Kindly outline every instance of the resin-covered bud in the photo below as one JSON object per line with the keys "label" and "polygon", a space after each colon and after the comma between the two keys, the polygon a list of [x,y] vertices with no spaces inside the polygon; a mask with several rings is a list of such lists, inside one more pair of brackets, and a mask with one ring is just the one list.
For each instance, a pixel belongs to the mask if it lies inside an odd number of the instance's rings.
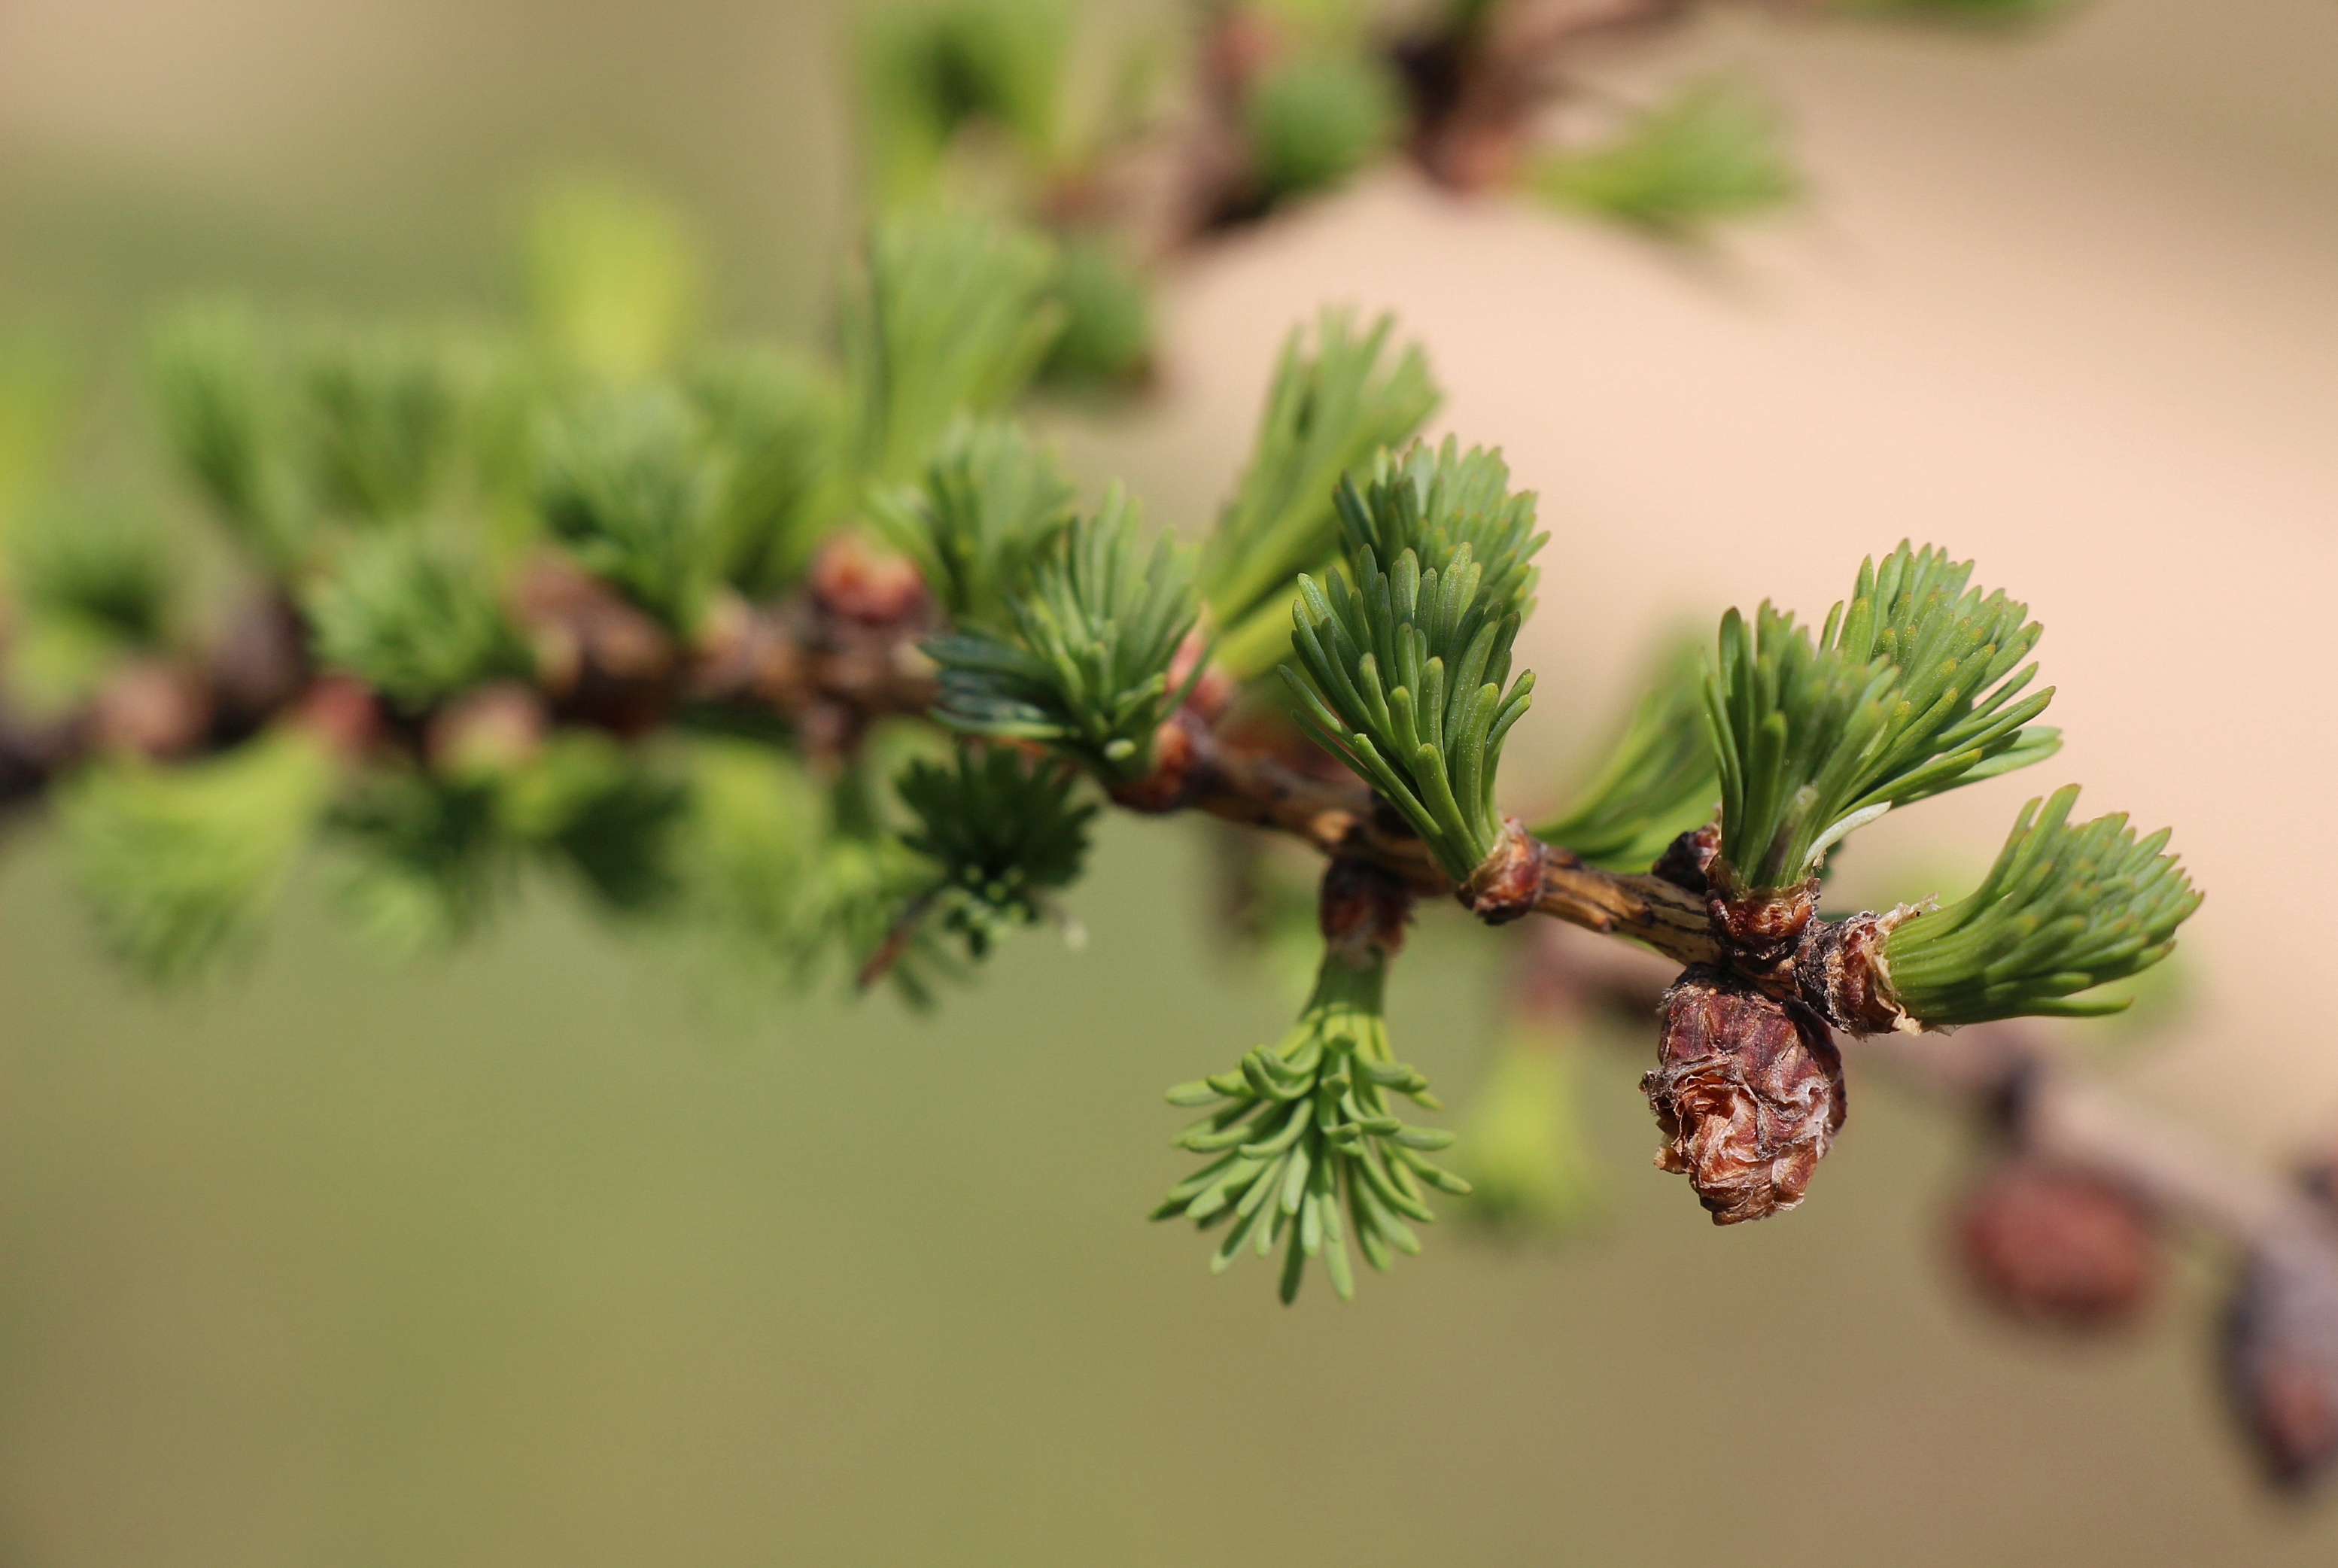
{"label": "resin-covered bud", "polygon": [[1642,1083],[1666,1140],[1655,1161],[1660,1169],[1685,1174],[1717,1225],[1761,1219],[1798,1205],[1845,1114],[1841,1058],[1823,1024],[1800,1007],[1783,1003],[1739,977],[1701,965],[1685,970],[1664,998],[1658,1065]]}

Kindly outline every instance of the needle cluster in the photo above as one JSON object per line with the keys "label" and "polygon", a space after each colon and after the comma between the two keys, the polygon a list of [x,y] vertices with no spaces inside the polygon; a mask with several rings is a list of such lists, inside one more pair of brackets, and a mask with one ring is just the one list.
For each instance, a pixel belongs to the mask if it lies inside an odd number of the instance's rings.
{"label": "needle cluster", "polygon": [[932,639],[925,647],[942,669],[936,718],[951,728],[988,736],[1047,742],[1077,760],[1109,782],[1131,782],[1149,770],[1154,735],[1183,697],[1169,685],[1172,662],[1197,617],[1189,556],[1164,538],[1147,554],[1139,544],[1135,505],[1115,486],[1095,518],[1074,523],[1037,563],[1013,607],[1014,638],[969,632]]}
{"label": "needle cluster", "polygon": [[1981,887],[1962,901],[1901,924],[1887,938],[1883,957],[1900,1005],[1930,1026],[1947,1026],[2021,1015],[2089,1016],[2121,1011],[2124,999],[2088,998],[2084,993],[2155,965],[2173,951],[2175,930],[2203,901],[2174,856],[2166,854],[2167,829],[2139,838],[2122,813],[2074,824],[2068,819],[2080,791],[2072,785],[2027,805]]}
{"label": "needle cluster", "polygon": [[1345,573],[1301,576],[1292,643],[1297,662],[1282,667],[1304,725],[1403,815],[1455,882],[1466,881],[1492,850],[1504,828],[1494,803],[1495,778],[1504,739],[1528,706],[1533,676],[1510,681],[1511,651],[1534,582],[1529,562],[1547,536],[1532,534],[1534,496],[1508,492],[1508,470],[1497,455],[1476,449],[1462,456],[1449,439],[1439,452],[1418,446],[1400,461],[1382,454],[1361,485],[1345,478],[1337,497],[1346,548]]}
{"label": "needle cluster", "polygon": [[1863,562],[1852,600],[1832,608],[1818,637],[1765,602],[1752,629],[1734,608],[1722,620],[1717,660],[1707,674],[1704,707],[1722,785],[1722,857],[1742,885],[1758,890],[1792,887],[1817,869],[1832,845],[1894,808],[2040,760],[2059,746],[2055,730],[2028,727],[2050,701],[2051,688],[2025,697],[2038,666],[2023,662],[2042,632],[2023,605],[1967,586],[1972,565],[1904,543],[1881,563]]}
{"label": "needle cluster", "polygon": [[1420,1242],[1406,1220],[1432,1221],[1421,1188],[1467,1194],[1469,1182],[1423,1157],[1453,1142],[1450,1132],[1408,1125],[1390,1108],[1395,1095],[1437,1110],[1424,1076],[1391,1055],[1382,1008],[1387,957],[1376,952],[1357,958],[1333,948],[1325,956],[1313,993],[1294,1025],[1277,1044],[1252,1049],[1236,1069],[1171,1089],[1172,1104],[1213,1108],[1178,1136],[1176,1146],[1207,1157],[1204,1168],[1171,1190],[1153,1218],[1186,1218],[1202,1229],[1229,1228],[1212,1261],[1213,1272],[1224,1270],[1248,1248],[1262,1258],[1282,1244],[1282,1299],[1295,1298],[1310,1259],[1321,1258],[1337,1295],[1347,1299],[1353,1292],[1351,1239],[1374,1269],[1385,1270],[1396,1250],[1417,1255]]}

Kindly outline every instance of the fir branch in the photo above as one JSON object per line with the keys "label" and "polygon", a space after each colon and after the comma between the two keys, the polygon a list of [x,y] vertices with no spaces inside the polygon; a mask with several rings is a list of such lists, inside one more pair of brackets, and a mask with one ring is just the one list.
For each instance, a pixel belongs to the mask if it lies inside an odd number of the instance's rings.
{"label": "fir branch", "polygon": [[1610,143],[1584,152],[1543,154],[1528,175],[1529,190],[1552,205],[1593,211],[1672,239],[1694,237],[1715,223],[1777,207],[1794,199],[1802,186],[1783,146],[1783,128],[1775,110],[1742,83],[1725,77],[1692,83],[1670,99],[1639,114]]}
{"label": "fir branch", "polygon": [[338,554],[329,572],[310,592],[306,606],[319,661],[355,675],[409,710],[417,710],[497,676],[532,673],[529,653],[498,603],[484,563],[469,540],[444,532],[405,526],[350,540]]}
{"label": "fir branch", "polygon": [[1885,968],[1897,1003],[1927,1026],[1940,1027],[2026,1015],[2090,1016],[2122,1011],[2127,999],[2088,997],[2083,993],[2151,967],[2173,952],[2175,930],[2202,902],[2175,857],[2162,853],[2170,835],[2166,829],[2139,840],[2122,813],[2073,825],[2067,820],[2080,791],[2072,785],[2026,805],[1990,872],[1973,894],[1944,909],[1910,918],[1891,931],[1884,946]]}
{"label": "fir branch", "polygon": [[1077,775],[1058,764],[1027,757],[1014,747],[959,748],[951,764],[914,761],[896,783],[896,790],[917,821],[903,842],[938,867],[937,882],[916,904],[922,912],[939,899],[943,927],[962,939],[970,958],[981,959],[1000,934],[1016,924],[1036,925],[1046,912],[1046,897],[1078,880],[1088,847],[1088,826],[1100,808],[1093,803],[1075,804]]}
{"label": "fir branch", "polygon": [[329,513],[368,522],[410,517],[422,510],[447,473],[457,445],[460,407],[453,368],[442,346],[416,333],[385,328],[326,332],[305,346],[300,375],[302,448],[315,500]]}
{"label": "fir branch", "polygon": [[1534,829],[1537,838],[1565,846],[1585,864],[1618,871],[1644,870],[1680,835],[1711,819],[1718,789],[1709,732],[1703,720],[1702,656],[1695,643],[1684,642],[1672,648],[1621,732],[1600,754],[1604,760],[1579,786],[1567,810]]}
{"label": "fir branch", "polygon": [[1461,456],[1450,439],[1436,455],[1419,446],[1400,463],[1382,456],[1363,488],[1343,479],[1338,502],[1347,544],[1347,576],[1302,577],[1292,642],[1297,662],[1282,667],[1303,724],[1404,817],[1455,884],[1466,882],[1503,836],[1493,792],[1503,740],[1530,701],[1531,674],[1509,681],[1511,651],[1534,580],[1529,562],[1547,536],[1531,534],[1534,497],[1507,493],[1508,472],[1498,456],[1478,449]]}
{"label": "fir branch", "polygon": [[893,493],[873,513],[889,541],[910,558],[951,622],[959,628],[1005,630],[1012,625],[1011,603],[1023,588],[1033,560],[1072,523],[1074,490],[1055,453],[1012,423],[960,421],[945,435],[917,488]]}
{"label": "fir branch", "polygon": [[1076,522],[1044,556],[1014,604],[1016,641],[978,633],[937,637],[925,646],[942,669],[936,718],[947,726],[973,733],[1047,742],[1076,759],[1109,783],[1142,779],[1150,767],[1154,735],[1183,696],[1169,688],[1170,664],[1197,617],[1189,558],[1164,537],[1146,557],[1138,544],[1135,506],[1116,485],[1095,520]]}
{"label": "fir branch", "polygon": [[1375,1269],[1386,1270],[1395,1251],[1417,1255],[1420,1244],[1406,1220],[1431,1221],[1421,1185],[1466,1195],[1469,1183],[1422,1156],[1453,1142],[1452,1133],[1407,1124],[1392,1112],[1391,1097],[1401,1094],[1431,1110],[1439,1108],[1420,1073],[1392,1059],[1382,1005],[1388,957],[1378,950],[1358,955],[1328,945],[1314,989],[1295,1024],[1277,1044],[1251,1050],[1236,1069],[1169,1090],[1173,1105],[1214,1108],[1182,1132],[1175,1144],[1208,1159],[1201,1171],[1172,1189],[1153,1219],[1186,1218],[1203,1230],[1230,1226],[1212,1261],[1213,1273],[1228,1268],[1248,1246],[1262,1258],[1284,1243],[1281,1295],[1285,1304],[1296,1298],[1309,1259],[1320,1257],[1340,1298],[1353,1296],[1351,1239]]}
{"label": "fir branch", "polygon": [[150,512],[103,504],[86,508],[37,510],[9,539],[16,606],[32,621],[69,626],[111,646],[152,651],[162,647],[174,625],[186,573],[172,540]]}
{"label": "fir branch", "polygon": [[1051,387],[1079,392],[1128,390],[1144,382],[1153,368],[1155,332],[1151,284],[1128,248],[1100,233],[1077,233],[1063,238],[1051,296],[1062,313],[1063,326],[1041,369],[1041,379]]}
{"label": "fir branch", "polygon": [[447,950],[479,929],[510,885],[517,866],[499,818],[496,792],[490,781],[443,779],[418,769],[382,768],[369,771],[335,811],[331,823],[349,857],[341,894],[343,905],[362,933],[392,956],[403,958]]}
{"label": "fir branch", "polygon": [[1287,603],[1298,573],[1321,570],[1340,551],[1340,524],[1331,496],[1341,475],[1365,463],[1381,447],[1395,447],[1414,435],[1440,400],[1419,347],[1390,350],[1394,318],[1383,316],[1360,334],[1350,311],[1327,309],[1315,322],[1312,342],[1297,328],[1284,340],[1247,468],[1202,555],[1201,588],[1216,624],[1228,629],[1219,658],[1243,678],[1262,672],[1283,655]]}
{"label": "fir branch", "polygon": [[704,420],[709,443],[729,476],[716,513],[720,575],[751,599],[768,599],[799,581],[820,537],[841,510],[843,481],[849,466],[847,410],[842,387],[830,370],[801,356],[759,348],[742,347],[702,357],[687,379],[691,398]]}
{"label": "fir branch", "polygon": [[1265,207],[1335,188],[1382,153],[1396,139],[1403,109],[1400,93],[1384,64],[1361,50],[1319,48],[1301,52],[1262,74],[1245,97],[1242,117],[1250,144],[1253,200]]}
{"label": "fir branch", "polygon": [[150,356],[149,372],[163,440],[238,544],[262,566],[280,575],[297,561],[305,544],[306,517],[293,503],[290,476],[281,463],[286,413],[277,399],[257,327],[248,310],[233,304],[213,303],[183,309],[156,332]]}
{"label": "fir branch", "polygon": [[2041,760],[2059,746],[2054,730],[2025,727],[2048,706],[2051,688],[2023,698],[2038,666],[2019,666],[2042,633],[2021,604],[1967,586],[1972,565],[1904,543],[1881,564],[1863,563],[1852,601],[1835,605],[1816,642],[1791,616],[1763,604],[1752,632],[1734,609],[1722,622],[1718,663],[1707,673],[1705,707],[1723,787],[1722,855],[1736,877],[1752,888],[1788,887],[1817,867],[1832,844],[1891,808]]}
{"label": "fir branch", "polygon": [[922,5],[874,9],[862,23],[859,48],[860,115],[871,182],[881,201],[894,204],[931,196],[944,156],[955,134],[970,124],[984,123],[1006,132],[1028,161],[1044,168],[1060,142],[1072,29],[1071,9],[1060,0],[928,0]]}
{"label": "fir branch", "polygon": [[847,369],[855,404],[860,469],[872,479],[898,480],[913,472],[954,416],[996,411],[1013,400],[1029,382],[1061,329],[1061,309],[1048,297],[1056,262],[1053,246],[1036,234],[977,216],[918,210],[892,216],[878,224],[844,297],[843,323]]}
{"label": "fir branch", "polygon": [[229,754],[171,769],[135,761],[99,765],[73,781],[59,796],[59,816],[76,880],[108,948],[142,979],[161,985],[189,982],[253,945],[297,856],[314,833],[329,799],[335,771],[331,753],[313,734],[289,729],[270,733]]}
{"label": "fir branch", "polygon": [[536,502],[547,529],[586,569],[608,582],[685,642],[696,632],[718,580],[725,544],[718,510],[730,478],[726,466],[707,450],[700,420],[672,388],[653,384],[604,394],[567,417],[547,426],[541,441]]}
{"label": "fir branch", "polygon": [[496,782],[497,824],[519,844],[539,849],[555,865],[570,873],[604,908],[619,915],[638,916],[660,912],[673,905],[682,889],[677,864],[678,835],[687,807],[688,784],[639,748],[628,748],[602,733],[568,728],[552,735],[535,755]]}

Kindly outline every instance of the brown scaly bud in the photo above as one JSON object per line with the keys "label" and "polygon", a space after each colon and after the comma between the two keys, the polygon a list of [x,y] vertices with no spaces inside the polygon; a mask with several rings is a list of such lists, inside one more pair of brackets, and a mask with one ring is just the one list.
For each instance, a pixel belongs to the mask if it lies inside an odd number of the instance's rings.
{"label": "brown scaly bud", "polygon": [[1795,979],[1803,1002],[1832,1026],[1856,1035],[1920,1032],[1920,1024],[1900,1004],[1891,991],[1883,946],[1893,929],[1924,912],[1923,906],[1901,905],[1887,912],[1863,912],[1842,920],[1806,926],[1794,958]]}
{"label": "brown scaly bud", "polygon": [[1402,879],[1370,862],[1337,856],[1327,865],[1319,894],[1319,926],[1330,949],[1357,961],[1373,953],[1390,957],[1401,950],[1412,905],[1410,891]]}
{"label": "brown scaly bud", "polygon": [[251,595],[225,623],[221,634],[206,652],[206,664],[215,703],[214,724],[234,736],[256,730],[303,690],[310,676],[306,629],[297,611],[280,592]]}
{"label": "brown scaly bud", "polygon": [[1759,965],[1776,965],[1791,956],[1815,914],[1822,884],[1815,877],[1793,887],[1780,888],[1747,888],[1727,861],[1717,857],[1707,864],[1706,907],[1715,926],[1744,959]]}
{"label": "brown scaly bud", "polygon": [[2228,1404],[2249,1440],[2268,1480],[2284,1489],[2303,1492],[2325,1478],[2338,1461],[2338,1270],[2328,1247],[2294,1241],[2262,1246],[2248,1262],[2226,1310],[2222,1347],[2224,1380]]}
{"label": "brown scaly bud", "polygon": [[543,556],[530,563],[514,584],[511,608],[535,652],[539,679],[561,712],[634,734],[656,723],[671,699],[679,651],[663,625],[596,578],[559,557]]}
{"label": "brown scaly bud", "polygon": [[210,728],[213,710],[206,686],[192,672],[162,660],[139,660],[124,665],[107,677],[95,693],[89,713],[89,740],[94,750],[165,759],[186,755],[202,740]]}
{"label": "brown scaly bud", "polygon": [[289,721],[320,736],[338,758],[347,762],[359,761],[381,741],[388,728],[378,698],[363,683],[345,676],[326,675],[310,681],[290,710]]}
{"label": "brown scaly bud", "polygon": [[2019,1321],[2078,1331],[2110,1330],[2134,1323],[2157,1298],[2165,1269],[2164,1250],[2155,1213],[2129,1190],[2093,1172],[2019,1155],[1999,1162],[1958,1203],[1953,1237],[1965,1277],[1987,1303]]}
{"label": "brown scaly bud", "polygon": [[1111,799],[1123,808],[1149,814],[1166,814],[1184,807],[1209,749],[1206,728],[1199,715],[1182,708],[1156,729],[1153,741],[1151,765],[1144,776],[1111,788]]}
{"label": "brown scaly bud", "polygon": [[1660,1169],[1685,1174],[1717,1225],[1758,1220],[1796,1206],[1845,1117],[1845,1093],[1840,1056],[1823,1024],[1797,1005],[1779,1002],[1738,976],[1699,965],[1685,970],[1664,997],[1658,1064],[1642,1082],[1666,1141],[1655,1161]]}
{"label": "brown scaly bud", "polygon": [[1709,869],[1719,850],[1720,826],[1717,822],[1678,835],[1651,868],[1653,876],[1704,897],[1709,890]]}
{"label": "brown scaly bud", "polygon": [[807,584],[813,602],[829,615],[870,626],[894,627],[923,622],[928,605],[928,589],[915,565],[908,558],[850,531],[833,535],[820,546],[810,567]]}
{"label": "brown scaly bud", "polygon": [[1455,890],[1458,900],[1488,925],[1501,926],[1532,914],[1540,897],[1544,870],[1553,853],[1551,848],[1531,835],[1516,818],[1505,818],[1502,837],[1467,881]]}
{"label": "brown scaly bud", "polygon": [[1185,635],[1174,655],[1165,679],[1169,691],[1187,691],[1182,706],[1198,715],[1206,724],[1214,725],[1223,718],[1240,694],[1240,685],[1227,671],[1213,663],[1205,665],[1195,677],[1195,664],[1209,652],[1209,639],[1198,627]]}
{"label": "brown scaly bud", "polygon": [[545,702],[534,690],[518,682],[504,681],[479,688],[447,705],[431,717],[424,740],[425,759],[435,771],[450,778],[489,778],[511,774],[526,767],[540,754],[552,720]]}
{"label": "brown scaly bud", "polygon": [[809,662],[802,649],[803,634],[790,612],[797,606],[756,607],[727,588],[715,594],[690,652],[689,690],[693,697],[712,701],[752,701],[790,711],[803,705],[810,679]]}

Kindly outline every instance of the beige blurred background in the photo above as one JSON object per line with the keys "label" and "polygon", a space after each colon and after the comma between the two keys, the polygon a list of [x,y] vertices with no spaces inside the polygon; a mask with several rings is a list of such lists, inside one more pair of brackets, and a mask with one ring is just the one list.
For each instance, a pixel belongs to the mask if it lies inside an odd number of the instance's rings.
{"label": "beige blurred background", "polygon": [[[2224,1437],[2208,1377],[2205,1270],[2138,1344],[2075,1353],[2000,1329],[1964,1305],[1936,1262],[1934,1207],[1963,1157],[1956,1131],[1862,1078],[1850,1130],[1805,1210],[1748,1233],[1718,1233],[1657,1173],[1628,1051],[1598,1058],[1590,1105],[1611,1193],[1605,1231],[1559,1257],[1502,1254],[1452,1234],[1353,1305],[1275,1309],[1264,1273],[1207,1279],[1194,1240],[1135,1222],[1176,1165],[1156,1090],[1278,1025],[1274,987],[1217,963],[1183,827],[1116,828],[1079,905],[1096,940],[1079,956],[1032,939],[934,1020],[810,1003],[742,1026],[708,1008],[677,955],[641,953],[546,902],[453,963],[388,973],[331,931],[315,889],[250,982],[196,1004],[129,996],[93,959],[39,829],[14,834],[0,872],[0,1563],[1653,1563],[1720,1551],[1746,1564],[2321,1563],[2338,1558],[2338,1513],[2269,1506]],[[1431,348],[1455,431],[1505,446],[1550,521],[1532,757],[1559,760],[1607,710],[1653,625],[1763,595],[1821,611],[1860,556],[1911,534],[1950,545],[2033,603],[2069,746],[2037,777],[2176,832],[2210,902],[2189,930],[2196,1003],[2178,1031],[2105,1070],[2235,1145],[2277,1154],[2338,1113],[2338,1054],[2306,1005],[2333,979],[2313,848],[2333,757],[2328,591],[2338,564],[2338,8],[2324,0],[2104,0],[2038,39],[2017,43],[1719,21],[1661,56],[1619,59],[1617,82],[1721,63],[1750,69],[1790,106],[1812,201],[1695,258],[1593,228],[1378,183],[1210,258],[1177,281],[1163,405],[1064,436],[1088,474],[1125,473],[1171,521],[1200,521],[1238,462],[1276,337],[1326,298],[1394,308]],[[849,190],[830,12],[744,1],[0,0],[0,310],[117,357],[157,300],[228,283],[285,300],[460,311],[498,304],[514,204],[546,169],[613,167],[686,202],[714,248],[733,325],[815,330]],[[1862,836],[1845,879],[1879,898],[1983,860],[2031,784],[2013,779],[1925,806]],[[1400,986],[1405,1048],[1464,1100],[1479,1050],[1483,950],[1430,935]]]}

